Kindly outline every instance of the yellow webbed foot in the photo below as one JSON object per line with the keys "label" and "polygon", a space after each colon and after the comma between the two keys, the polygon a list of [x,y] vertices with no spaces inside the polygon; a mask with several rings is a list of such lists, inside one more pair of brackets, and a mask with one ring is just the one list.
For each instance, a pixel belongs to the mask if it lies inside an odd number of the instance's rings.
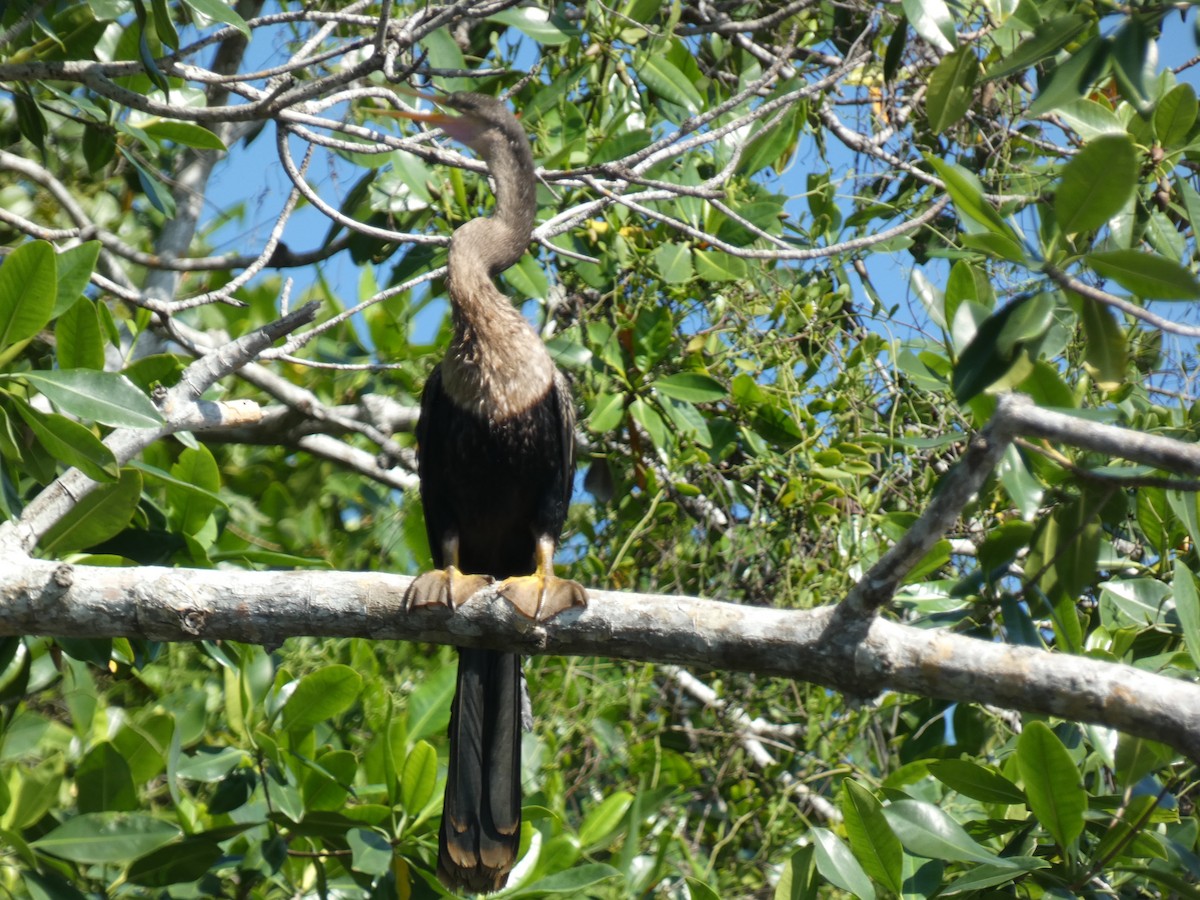
{"label": "yellow webbed foot", "polygon": [[451,565],[445,569],[433,570],[422,574],[411,583],[404,596],[404,606],[406,610],[422,607],[437,606],[446,606],[453,610],[458,608],[475,594],[492,583],[493,579],[489,576],[464,574]]}
{"label": "yellow webbed foot", "polygon": [[550,575],[533,574],[526,576],[516,576],[503,580],[496,590],[523,616],[533,621],[544,622],[573,607],[587,607],[587,591],[577,582]]}

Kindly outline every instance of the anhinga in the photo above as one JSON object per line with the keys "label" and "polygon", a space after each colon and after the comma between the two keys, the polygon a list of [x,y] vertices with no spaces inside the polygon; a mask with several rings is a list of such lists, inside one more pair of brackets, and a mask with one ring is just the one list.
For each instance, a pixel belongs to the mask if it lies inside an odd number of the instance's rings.
{"label": "anhinga", "polygon": [[[586,603],[586,591],[575,582],[554,577],[552,559],[570,501],[574,470],[574,414],[568,387],[536,332],[494,284],[492,278],[518,261],[530,241],[536,208],[534,164],[528,138],[515,117],[500,100],[474,93],[454,93],[436,102],[459,115],[406,113],[406,117],[432,122],[485,159],[495,186],[495,214],[470,220],[453,233],[449,250],[447,287],[452,306],[453,336],[441,364],[433,370],[424,389],[417,431],[421,495],[435,571],[422,574],[409,589],[408,606],[443,604],[456,608],[493,579],[503,579],[496,589],[524,616],[541,622],[569,607]],[[461,648],[457,684],[451,715],[449,767],[439,842],[438,875],[447,886],[481,892],[501,889],[515,861],[520,838],[522,675],[517,653]]]}

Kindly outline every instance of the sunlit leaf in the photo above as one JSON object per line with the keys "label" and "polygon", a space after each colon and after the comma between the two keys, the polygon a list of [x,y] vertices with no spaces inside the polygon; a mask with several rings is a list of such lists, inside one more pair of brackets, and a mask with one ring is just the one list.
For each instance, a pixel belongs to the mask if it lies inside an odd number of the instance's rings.
{"label": "sunlit leaf", "polygon": [[1030,809],[1063,850],[1068,850],[1084,828],[1084,817],[1088,807],[1087,794],[1082,785],[1079,768],[1059,739],[1044,722],[1034,721],[1027,724],[1019,737],[1017,747],[1017,760]]}
{"label": "sunlit leaf", "polygon": [[36,848],[51,855],[74,862],[96,864],[119,864],[143,855],[176,838],[181,833],[176,825],[144,814],[113,812],[99,812],[77,815],[58,826],[33,843]]}
{"label": "sunlit leaf", "polygon": [[1054,197],[1054,212],[1063,233],[1073,234],[1098,228],[1122,209],[1137,186],[1137,156],[1132,141],[1126,136],[1102,136],[1086,144],[1064,169]]}
{"label": "sunlit leaf", "polygon": [[0,349],[31,337],[43,328],[50,319],[58,292],[55,254],[52,246],[44,241],[30,241],[19,246],[0,263]]}
{"label": "sunlit leaf", "polygon": [[1158,255],[1130,249],[1097,252],[1088,254],[1083,260],[1101,275],[1114,280],[1128,291],[1141,297],[1165,300],[1188,300],[1200,298],[1200,282],[1194,274],[1177,263]]}

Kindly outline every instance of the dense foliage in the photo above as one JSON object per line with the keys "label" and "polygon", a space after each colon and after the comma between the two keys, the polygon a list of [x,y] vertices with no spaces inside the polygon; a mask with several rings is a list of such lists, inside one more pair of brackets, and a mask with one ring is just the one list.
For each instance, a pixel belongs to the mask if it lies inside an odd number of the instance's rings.
{"label": "dense foliage", "polygon": [[[38,555],[85,564],[417,571],[430,563],[413,476],[412,407],[448,333],[442,266],[448,234],[492,202],[481,169],[392,115],[394,73],[411,84],[511,93],[543,170],[537,243],[503,279],[572,376],[582,425],[581,476],[560,561],[583,584],[801,608],[835,602],[917,517],[1002,390],[1138,431],[1190,438],[1196,429],[1194,304],[1197,297],[1200,137],[1190,8],[1151,0],[1125,8],[1076,0],[676,3],[641,0],[518,8],[507,3],[237,3],[209,0],[12,1],[0,22],[0,504],[11,519],[68,466],[102,484],[39,539]],[[508,896],[831,897],[1200,896],[1200,832],[1193,765],[1173,749],[1096,727],[898,693],[851,703],[816,685],[642,664],[538,657],[528,663],[536,728],[525,737],[526,853]],[[432,873],[453,666],[449,648],[314,638],[270,645],[0,637],[0,890],[9,897],[418,897],[444,894]],[[950,535],[911,574],[891,615],[915,625],[1105,659],[1194,680],[1200,659],[1196,484],[1069,448],[1022,442]],[[174,383],[192,355],[316,298],[324,328],[210,393],[267,406],[261,425],[163,438],[122,467],[101,440],[113,428],[155,427],[154,389]]]}

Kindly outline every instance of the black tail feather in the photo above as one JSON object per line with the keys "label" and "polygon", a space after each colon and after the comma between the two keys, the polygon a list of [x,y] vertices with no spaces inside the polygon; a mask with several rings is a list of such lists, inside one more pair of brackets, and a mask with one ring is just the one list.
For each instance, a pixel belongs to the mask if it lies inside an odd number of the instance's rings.
{"label": "black tail feather", "polygon": [[438,876],[447,887],[487,893],[503,887],[516,859],[520,838],[521,800],[520,782],[521,702],[521,671],[519,655],[488,650],[462,648],[459,652],[459,669],[449,728],[450,756],[442,823],[439,838]]}

